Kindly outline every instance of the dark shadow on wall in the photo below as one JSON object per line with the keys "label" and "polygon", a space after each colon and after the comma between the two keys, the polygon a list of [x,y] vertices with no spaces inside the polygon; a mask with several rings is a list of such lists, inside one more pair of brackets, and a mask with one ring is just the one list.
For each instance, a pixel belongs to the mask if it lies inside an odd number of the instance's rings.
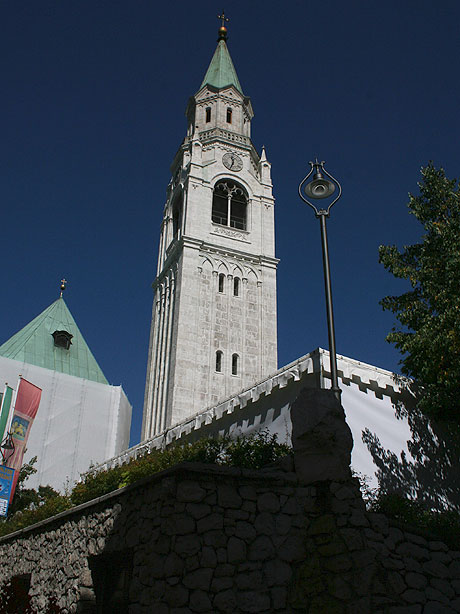
{"label": "dark shadow on wall", "polygon": [[377,434],[368,429],[362,430],[362,440],[367,445],[377,469],[376,473],[381,491],[385,493],[397,493],[419,502],[423,505],[439,511],[446,510],[460,510],[460,433],[457,425],[431,421],[419,411],[409,399],[400,399],[393,405],[397,419],[406,419],[411,431],[411,438],[406,442],[411,458],[403,452],[398,455],[392,451],[383,447]]}

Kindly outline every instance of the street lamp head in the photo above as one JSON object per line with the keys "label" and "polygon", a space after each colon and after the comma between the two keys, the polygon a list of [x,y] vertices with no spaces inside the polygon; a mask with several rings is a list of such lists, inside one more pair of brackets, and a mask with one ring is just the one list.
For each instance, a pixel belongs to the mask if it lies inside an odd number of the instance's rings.
{"label": "street lamp head", "polygon": [[[316,159],[315,162],[310,162],[311,169],[299,186],[299,196],[304,202],[314,209],[316,215],[325,215],[329,216],[330,207],[341,197],[341,187],[338,181],[329,174],[324,167],[324,162],[319,162]],[[338,187],[338,193],[335,199],[329,205],[326,210],[319,211],[306,197],[316,200],[324,199],[332,196],[335,192]],[[311,181],[306,183],[312,174],[313,176]]]}
{"label": "street lamp head", "polygon": [[304,190],[305,194],[309,197],[315,199],[321,199],[326,198],[330,196],[335,192],[336,188],[335,184],[327,179],[324,178],[321,171],[317,170],[312,181],[305,185]]}

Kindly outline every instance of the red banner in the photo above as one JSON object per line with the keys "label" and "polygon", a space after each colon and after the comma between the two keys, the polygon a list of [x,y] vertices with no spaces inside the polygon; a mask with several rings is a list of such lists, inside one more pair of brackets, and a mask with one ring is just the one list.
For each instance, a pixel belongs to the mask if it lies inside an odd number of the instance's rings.
{"label": "red banner", "polygon": [[16,470],[13,481],[10,497],[10,504],[13,498],[16,485],[22,463],[25,450],[31,427],[39,406],[42,390],[26,380],[21,378],[18,389],[13,416],[10,429],[11,438],[14,444],[14,452],[6,461],[7,466]]}

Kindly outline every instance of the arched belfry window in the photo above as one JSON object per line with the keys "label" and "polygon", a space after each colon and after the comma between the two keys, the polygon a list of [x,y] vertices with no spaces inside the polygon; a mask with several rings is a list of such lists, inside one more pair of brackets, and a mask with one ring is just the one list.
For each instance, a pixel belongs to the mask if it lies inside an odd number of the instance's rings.
{"label": "arched belfry window", "polygon": [[174,201],[172,209],[173,231],[173,237],[178,238],[180,234],[181,226],[182,222],[183,198],[181,193]]}
{"label": "arched belfry window", "polygon": [[233,295],[235,296],[239,296],[240,294],[240,279],[237,277],[235,277],[233,283]]}
{"label": "arched belfry window", "polygon": [[206,123],[209,123],[211,120],[211,109],[209,106],[207,109],[206,107],[205,113]]}
{"label": "arched belfry window", "polygon": [[238,375],[239,367],[239,358],[238,354],[233,354],[232,357],[232,375]]}
{"label": "arched belfry window", "polygon": [[225,275],[226,274],[220,273],[218,277],[218,292],[220,293],[224,293]]}
{"label": "arched belfry window", "polygon": [[231,124],[232,122],[232,110],[231,108],[227,108],[226,117],[226,121]]}
{"label": "arched belfry window", "polygon": [[219,350],[219,351],[216,352],[216,363],[215,368],[216,372],[222,372],[222,366],[223,352]]}
{"label": "arched belfry window", "polygon": [[248,199],[245,190],[235,182],[229,179],[225,179],[218,182],[214,188],[212,210],[212,221],[218,224],[242,230],[246,230],[247,226],[247,207]]}

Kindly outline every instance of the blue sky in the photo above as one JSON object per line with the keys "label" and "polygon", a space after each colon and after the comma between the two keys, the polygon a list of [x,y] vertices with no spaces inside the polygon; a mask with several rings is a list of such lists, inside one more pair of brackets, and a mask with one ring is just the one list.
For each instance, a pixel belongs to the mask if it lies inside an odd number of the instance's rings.
{"label": "blue sky", "polygon": [[[133,406],[132,444],[139,440],[158,236],[170,165],[187,129],[184,113],[188,98],[197,91],[215,49],[221,4],[209,1],[158,4],[148,0],[63,2],[42,0],[0,4],[2,74],[0,172],[2,231],[0,250],[3,274],[3,299],[0,304],[0,343],[7,339],[58,297],[59,280],[64,276],[70,281],[64,298],[110,383],[122,384]],[[343,185],[343,197],[334,207],[328,224],[338,353],[397,372],[399,355],[385,340],[394,318],[380,309],[379,298],[406,290],[405,282],[393,279],[378,262],[379,244],[409,244],[419,240],[421,229],[407,211],[408,191],[416,192],[421,166],[432,160],[452,177],[459,175],[459,97],[460,5],[457,0],[388,2],[360,1],[234,1],[225,7],[230,20],[228,45],[244,92],[251,97],[255,113],[251,136],[258,151],[265,144],[272,171],[276,204],[279,367],[320,346],[327,347],[319,226],[310,209],[297,197],[297,186],[306,173],[308,161],[318,156]]]}

